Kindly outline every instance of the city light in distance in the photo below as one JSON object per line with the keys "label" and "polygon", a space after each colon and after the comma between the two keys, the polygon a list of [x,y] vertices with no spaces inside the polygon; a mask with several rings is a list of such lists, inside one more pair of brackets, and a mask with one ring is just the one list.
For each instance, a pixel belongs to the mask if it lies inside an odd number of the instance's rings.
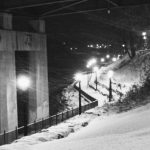
{"label": "city light in distance", "polygon": [[148,34],[146,32],[142,32],[142,36],[146,36]]}
{"label": "city light in distance", "polygon": [[125,44],[122,44],[122,47],[125,47]]}
{"label": "city light in distance", "polygon": [[97,44],[99,43],[95,44],[87,45],[88,48],[94,48],[99,49],[104,48],[105,49],[111,47],[111,44]]}

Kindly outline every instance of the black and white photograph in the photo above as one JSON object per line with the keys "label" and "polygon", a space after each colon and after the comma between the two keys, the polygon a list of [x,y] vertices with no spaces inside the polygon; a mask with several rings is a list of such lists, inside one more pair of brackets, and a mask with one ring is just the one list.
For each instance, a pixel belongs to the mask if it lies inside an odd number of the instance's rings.
{"label": "black and white photograph", "polygon": [[150,150],[150,0],[0,0],[0,150]]}

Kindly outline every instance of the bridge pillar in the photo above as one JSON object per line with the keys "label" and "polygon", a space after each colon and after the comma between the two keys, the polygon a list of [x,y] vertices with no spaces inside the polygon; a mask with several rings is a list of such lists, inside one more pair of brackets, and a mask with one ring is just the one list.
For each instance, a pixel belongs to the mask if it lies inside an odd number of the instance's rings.
{"label": "bridge pillar", "polygon": [[18,111],[19,107],[17,105],[17,89],[16,80],[17,76],[16,69],[16,51],[22,52],[27,52],[29,57],[28,61],[29,69],[29,74],[32,80],[32,84],[29,90],[28,95],[28,123],[32,123],[33,121],[48,117],[49,115],[49,111],[48,78],[47,54],[46,35],[44,34],[45,30],[45,25],[44,21],[40,20],[34,21],[30,23],[36,32],[29,32],[13,31],[12,28],[13,27],[12,22],[12,18],[11,14],[1,13],[0,16],[0,28],[2,28],[0,31],[0,133],[3,133],[5,129],[5,131],[15,130],[16,126],[18,126]]}

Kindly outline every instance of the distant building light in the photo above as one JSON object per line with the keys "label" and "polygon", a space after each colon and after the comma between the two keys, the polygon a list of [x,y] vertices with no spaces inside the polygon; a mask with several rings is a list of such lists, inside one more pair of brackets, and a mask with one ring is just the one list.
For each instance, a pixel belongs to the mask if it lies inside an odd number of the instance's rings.
{"label": "distant building light", "polygon": [[146,36],[147,33],[146,32],[142,32],[142,36]]}
{"label": "distant building light", "polygon": [[66,42],[63,42],[63,45],[66,45]]}
{"label": "distant building light", "polygon": [[143,39],[146,40],[147,38],[147,36],[143,36]]}
{"label": "distant building light", "polygon": [[125,47],[125,44],[122,44],[122,47]]}

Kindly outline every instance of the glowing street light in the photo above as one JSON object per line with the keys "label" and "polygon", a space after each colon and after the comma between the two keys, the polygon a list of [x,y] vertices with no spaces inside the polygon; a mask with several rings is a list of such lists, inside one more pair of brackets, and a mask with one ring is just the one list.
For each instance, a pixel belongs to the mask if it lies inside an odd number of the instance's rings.
{"label": "glowing street light", "polygon": [[112,83],[111,79],[114,73],[111,69],[109,72],[108,70],[108,75],[107,73],[109,80],[109,102],[111,102],[112,98]]}
{"label": "glowing street light", "polygon": [[125,47],[125,44],[122,44],[122,47]]}
{"label": "glowing street light", "polygon": [[117,58],[113,57],[112,60],[113,62],[117,61]]}
{"label": "glowing street light", "polygon": [[[31,85],[31,80],[29,76],[22,74],[23,75],[19,75],[16,80],[16,82],[17,88],[23,91],[29,90],[28,89]],[[26,108],[27,106],[28,108],[28,101],[26,101],[26,99],[24,101],[27,103],[24,103],[23,110],[24,116],[23,114],[24,126],[24,135],[25,137],[28,133],[28,129],[27,124],[28,122],[26,116],[28,112]],[[22,96],[23,98],[24,99],[25,97]]]}
{"label": "glowing street light", "polygon": [[109,53],[108,55],[107,53],[106,58],[109,59],[110,57]]}
{"label": "glowing street light", "polygon": [[93,58],[89,60],[86,67],[89,68],[95,64],[96,64],[97,61],[96,58]]}
{"label": "glowing street light", "polygon": [[23,91],[26,91],[31,85],[31,80],[29,76],[25,75],[20,75],[19,77],[18,75],[17,82],[17,87]]}
{"label": "glowing street light", "polygon": [[103,58],[101,58],[101,62],[105,62],[105,59]]}
{"label": "glowing street light", "polygon": [[76,73],[74,78],[78,83],[79,81],[79,115],[80,115],[82,111],[81,108],[81,81],[83,77],[83,74],[81,73],[77,73],[77,75]]}

